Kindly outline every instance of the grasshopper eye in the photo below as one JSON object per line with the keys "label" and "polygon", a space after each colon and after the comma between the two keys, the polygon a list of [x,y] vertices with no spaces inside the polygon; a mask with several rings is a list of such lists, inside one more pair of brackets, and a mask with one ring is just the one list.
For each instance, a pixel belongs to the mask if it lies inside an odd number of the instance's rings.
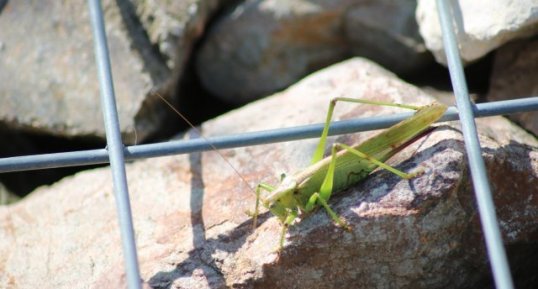
{"label": "grasshopper eye", "polygon": [[285,173],[281,173],[280,177],[280,181],[282,181],[286,178],[286,174]]}

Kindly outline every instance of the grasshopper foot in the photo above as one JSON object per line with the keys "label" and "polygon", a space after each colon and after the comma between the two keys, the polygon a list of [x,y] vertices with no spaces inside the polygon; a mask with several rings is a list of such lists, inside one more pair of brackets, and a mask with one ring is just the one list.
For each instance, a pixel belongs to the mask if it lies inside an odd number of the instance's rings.
{"label": "grasshopper foot", "polygon": [[405,179],[412,179],[418,177],[426,173],[425,169],[421,168],[419,168],[414,171],[414,172],[406,174]]}
{"label": "grasshopper foot", "polygon": [[339,217],[339,222],[338,220],[337,225],[341,227],[345,230],[349,232],[353,231],[352,230],[352,226],[344,219],[345,218]]}
{"label": "grasshopper foot", "polygon": [[275,250],[276,258],[274,260],[275,263],[278,263],[280,260],[282,253],[282,249],[277,249]]}
{"label": "grasshopper foot", "polygon": [[253,231],[256,229],[258,222],[257,224],[258,218],[258,214],[255,212],[249,211],[251,210],[247,210],[243,212],[250,217],[253,218],[252,223],[252,229]]}

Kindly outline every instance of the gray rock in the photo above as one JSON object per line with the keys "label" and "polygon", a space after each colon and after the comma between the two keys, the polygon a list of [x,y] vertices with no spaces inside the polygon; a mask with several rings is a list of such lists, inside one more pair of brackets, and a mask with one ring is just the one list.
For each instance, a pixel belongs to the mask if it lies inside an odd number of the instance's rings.
{"label": "gray rock", "polygon": [[[363,287],[418,288],[471,288],[488,275],[488,267],[466,167],[462,139],[458,129],[444,124],[400,152],[390,163],[405,171],[423,168],[426,174],[411,180],[402,180],[384,171],[376,172],[362,183],[339,193],[329,204],[353,225],[350,233],[334,226],[321,209],[291,227],[281,256],[276,253],[280,223],[267,213],[261,215],[260,226],[252,232],[250,218],[242,212],[253,208],[255,198],[250,188],[259,182],[276,183],[281,172],[293,172],[305,167],[316,144],[316,139],[235,149],[162,158],[134,162],[128,165],[131,199],[141,272],[147,288],[324,288]],[[17,204],[0,208],[0,287],[19,288],[125,288],[125,278],[110,175],[108,169],[96,169],[81,173],[39,190]],[[206,123],[201,129],[207,136],[318,122],[324,119],[328,102],[333,94],[419,104],[429,103],[433,100],[416,88],[396,79],[392,74],[365,60],[354,59],[316,73],[283,92]],[[501,121],[493,130],[500,131],[498,139],[482,136],[484,152],[495,192],[502,232],[508,246],[535,244],[538,206],[533,198],[538,182],[538,143],[523,144],[525,133],[514,139],[504,139],[510,130]],[[392,113],[394,108],[339,105],[335,112],[336,119]],[[351,143],[362,141],[374,132],[334,137],[330,140]],[[239,171],[248,185],[221,159],[223,155]],[[517,188],[505,179],[506,175],[517,182]],[[533,257],[523,252],[518,256],[524,260]]]}
{"label": "gray rock", "polygon": [[211,28],[197,56],[197,72],[207,90],[228,101],[236,103],[243,103],[266,95],[286,87],[315,70],[341,60],[355,54],[369,57],[395,72],[406,73],[416,71],[430,60],[418,34],[414,15],[415,1],[384,1],[341,0],[337,1],[246,1],[224,15]]}
{"label": "gray rock", "polygon": [[[530,39],[528,40],[523,40],[508,44],[502,47],[496,52],[489,90],[487,98],[492,101],[514,99],[524,97],[538,96],[538,39]],[[526,129],[538,136],[538,112],[527,112],[509,115],[509,118],[519,123]]]}
{"label": "gray rock", "polygon": [[[455,33],[462,59],[466,62],[471,62],[480,58],[501,45],[515,39],[527,37],[538,33],[538,0],[519,1],[501,0],[462,1],[458,0],[451,0],[455,22]],[[437,12],[436,1],[424,0],[419,0],[416,13],[417,22],[420,28],[420,32],[428,49],[432,52],[438,62],[446,65],[446,57],[444,53],[442,35]]]}
{"label": "gray rock", "polygon": [[140,0],[136,1],[120,1],[122,6],[129,6],[124,9],[132,9],[147,34],[151,43],[158,46],[160,54],[165,60],[168,68],[171,70],[177,69],[176,74],[180,74],[185,67],[185,62],[189,59],[194,43],[203,35],[207,21],[215,12],[218,8],[230,0],[198,0],[176,1],[153,1]]}
{"label": "gray rock", "polygon": [[[0,38],[3,43],[3,48],[0,52],[0,79],[3,84],[0,88],[0,96],[3,100],[0,113],[1,122],[5,125],[14,128],[22,128],[31,131],[69,137],[76,136],[104,137],[104,129],[100,109],[99,94],[88,8],[85,1],[62,2],[54,1],[10,1],[0,15],[0,26],[10,28],[0,30]],[[143,138],[155,128],[149,127],[152,119],[135,119],[142,109],[146,94],[151,88],[163,82],[166,74],[166,68],[155,64],[150,67],[146,66],[145,59],[139,55],[131,47],[128,33],[123,27],[120,12],[112,1],[105,1],[106,22],[121,128],[127,142],[133,142],[135,129],[139,138]]]}
{"label": "gray rock", "polygon": [[[0,15],[0,26],[8,28],[0,30],[0,80],[3,84],[0,88],[0,97],[3,101],[0,110],[0,123],[12,129],[19,129],[67,137],[81,136],[104,137],[104,130],[100,108],[98,86],[88,8],[85,1],[64,2],[52,1],[10,1]],[[164,106],[162,100],[151,94],[152,90],[158,91],[166,97],[170,97],[185,68],[185,63],[197,38],[201,36],[209,17],[223,1],[212,0],[172,1],[108,1],[103,3],[121,129],[126,143],[141,141],[156,131],[170,109]]]}
{"label": "gray rock", "polygon": [[367,3],[362,3],[346,11],[346,18],[345,25],[346,37],[350,44],[353,55],[369,58],[393,72],[400,74],[406,74],[416,72],[432,62],[431,54],[427,50],[419,33],[414,14],[416,6],[416,0],[408,0],[404,1],[378,1]]}

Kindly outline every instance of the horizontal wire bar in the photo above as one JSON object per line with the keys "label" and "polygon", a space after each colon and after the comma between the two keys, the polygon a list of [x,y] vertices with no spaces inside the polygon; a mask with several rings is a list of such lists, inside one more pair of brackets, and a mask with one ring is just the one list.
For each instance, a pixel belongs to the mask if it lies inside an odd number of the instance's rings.
{"label": "horizontal wire bar", "polygon": [[[184,140],[178,140],[125,147],[125,160],[131,160],[211,150],[215,147],[221,149],[290,141],[308,138],[315,138],[320,136],[324,124],[323,123],[276,129],[222,136]],[[108,163],[108,157],[107,150],[103,148],[90,150],[34,155],[0,158],[0,173],[7,172],[22,171],[64,167],[101,164]],[[412,113],[400,113],[392,115],[336,121],[331,123],[329,135],[336,135],[364,131],[386,128],[412,115]],[[518,99],[476,104],[474,111],[476,117],[482,117],[523,112],[538,111],[538,96]],[[458,119],[457,109],[451,106],[440,121],[449,121]]]}

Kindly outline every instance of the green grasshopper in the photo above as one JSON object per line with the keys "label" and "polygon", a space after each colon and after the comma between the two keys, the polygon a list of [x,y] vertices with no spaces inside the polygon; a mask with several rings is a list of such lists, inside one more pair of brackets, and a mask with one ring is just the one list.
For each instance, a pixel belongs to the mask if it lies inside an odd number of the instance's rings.
{"label": "green grasshopper", "polygon": [[[309,213],[321,205],[336,224],[350,230],[347,223],[332,210],[327,203],[333,191],[340,191],[364,179],[378,167],[385,169],[405,179],[414,178],[419,173],[406,173],[396,169],[384,163],[388,159],[403,148],[412,140],[423,132],[443,115],[447,108],[446,106],[438,103],[425,106],[416,106],[349,98],[340,97],[331,100],[324,128],[310,165],[302,171],[290,176],[284,176],[278,188],[264,183],[258,184],[255,190],[256,198],[255,211],[247,213],[253,217],[253,227],[257,227],[257,220],[260,202],[272,213],[277,216],[283,225],[278,248],[283,248],[287,227],[291,225],[300,213]],[[333,144],[330,156],[323,159],[323,155],[335,105],[339,101],[388,106],[416,110],[413,116],[396,124],[374,137],[354,146],[349,146],[339,143]],[[161,95],[154,92],[159,97],[187,123],[194,129],[197,130],[195,126]],[[262,190],[269,191],[270,195],[263,199],[260,195]],[[229,165],[237,172],[231,164]]]}
{"label": "green grasshopper", "polygon": [[[292,224],[299,214],[311,212],[321,205],[334,222],[344,228],[350,230],[349,225],[331,209],[327,203],[333,191],[340,191],[364,179],[378,167],[389,171],[405,179],[410,179],[421,173],[406,173],[396,169],[384,163],[388,159],[403,148],[412,140],[423,132],[443,115],[447,108],[445,105],[437,103],[421,107],[415,106],[341,97],[331,100],[324,128],[317,147],[312,158],[311,165],[296,174],[289,176],[283,176],[280,184],[276,187],[263,183],[258,184],[255,191],[256,195],[255,209],[253,213],[253,226],[256,227],[260,203],[279,219],[282,224],[282,229],[278,248],[283,248],[287,228]],[[341,101],[397,107],[416,110],[413,116],[398,123],[379,134],[359,144],[351,146],[340,143],[333,144],[330,156],[323,158],[329,127],[334,109],[337,101]],[[262,190],[268,191],[270,194],[263,199],[260,195]]]}

